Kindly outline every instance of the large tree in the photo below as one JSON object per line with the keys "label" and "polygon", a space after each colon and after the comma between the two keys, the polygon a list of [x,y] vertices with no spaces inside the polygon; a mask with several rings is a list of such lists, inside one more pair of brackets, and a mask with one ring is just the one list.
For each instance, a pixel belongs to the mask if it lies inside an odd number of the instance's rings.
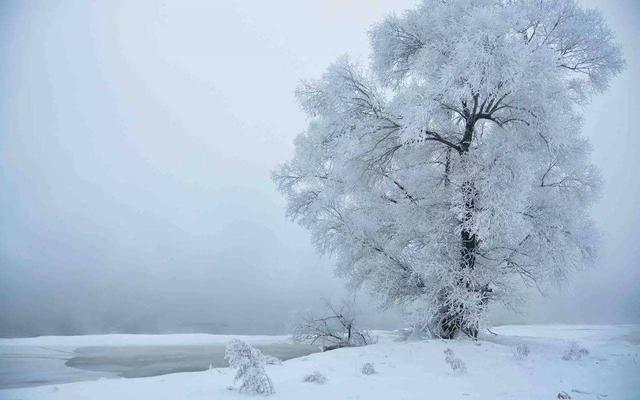
{"label": "large tree", "polygon": [[581,109],[594,93],[602,91],[623,66],[621,53],[599,12],[579,7],[574,0],[425,0],[419,7],[383,20],[370,31],[372,48],[371,69],[365,71],[343,56],[319,80],[302,83],[297,94],[310,119],[309,128],[295,139],[295,156],[274,173],[275,182],[288,201],[288,215],[310,230],[318,250],[336,255],[338,273],[349,278],[354,285],[366,283],[384,304],[409,304],[431,318],[433,333],[449,339],[460,331],[476,337],[479,324],[489,301],[508,301],[521,283],[536,284],[563,279],[568,271],[588,265],[594,259],[597,237],[588,213],[597,191],[600,176],[588,159],[589,145],[581,135]]}

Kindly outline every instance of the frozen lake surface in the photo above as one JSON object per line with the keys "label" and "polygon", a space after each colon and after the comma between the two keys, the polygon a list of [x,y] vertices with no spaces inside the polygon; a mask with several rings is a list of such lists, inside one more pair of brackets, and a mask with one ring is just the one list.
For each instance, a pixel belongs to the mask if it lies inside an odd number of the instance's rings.
{"label": "frozen lake surface", "polygon": [[[215,368],[229,366],[224,359],[225,344],[232,336],[202,335],[163,335],[159,336],[137,335],[105,335],[92,342],[93,336],[63,338],[4,339],[0,341],[0,389],[27,387],[115,377],[133,378],[154,376],[180,372],[204,371],[211,366]],[[285,337],[239,337],[252,343],[264,353],[285,360],[305,356],[320,350],[316,347],[299,345],[288,342]],[[99,344],[94,346],[85,346],[81,344]],[[72,345],[75,339],[80,346]]]}

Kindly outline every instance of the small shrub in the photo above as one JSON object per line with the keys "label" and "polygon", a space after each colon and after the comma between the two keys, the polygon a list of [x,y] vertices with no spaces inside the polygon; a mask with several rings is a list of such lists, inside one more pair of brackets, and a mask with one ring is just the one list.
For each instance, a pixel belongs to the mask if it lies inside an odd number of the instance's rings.
{"label": "small shrub", "polygon": [[466,372],[466,366],[460,358],[456,358],[454,353],[452,349],[447,348],[444,352],[445,356],[445,361],[451,368],[454,373],[461,374]]}
{"label": "small shrub", "polygon": [[520,360],[527,358],[530,352],[529,346],[523,343],[519,343],[514,349],[513,355],[515,359]]}
{"label": "small shrub", "polygon": [[327,310],[325,315],[321,316],[307,315],[299,315],[294,326],[292,338],[295,342],[313,345],[320,345],[322,351],[327,351],[347,347],[365,346],[377,342],[377,338],[365,330],[359,329],[356,325],[355,303],[344,300],[338,307],[329,302],[326,303]]}
{"label": "small shrub", "polygon": [[226,346],[225,357],[231,367],[238,369],[234,381],[241,381],[240,392],[244,392],[267,395],[273,394],[275,391],[273,385],[264,368],[266,363],[264,355],[257,349],[240,340],[234,339]]}
{"label": "small shrub", "polygon": [[589,352],[586,348],[582,347],[576,342],[572,342],[567,349],[562,357],[563,360],[570,361],[577,361],[581,360],[583,356],[588,356]]}
{"label": "small shrub", "polygon": [[376,371],[372,363],[368,363],[368,362],[364,364],[363,365],[361,371],[363,375],[371,375],[376,373]]}
{"label": "small shrub", "polygon": [[303,377],[303,382],[321,384],[325,384],[327,380],[327,379],[323,374],[318,371],[315,371],[311,374],[309,374]]}

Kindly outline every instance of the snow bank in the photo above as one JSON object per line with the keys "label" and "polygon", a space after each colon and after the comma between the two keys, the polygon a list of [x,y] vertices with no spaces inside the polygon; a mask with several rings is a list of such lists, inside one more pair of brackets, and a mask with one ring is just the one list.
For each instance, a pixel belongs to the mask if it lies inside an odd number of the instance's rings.
{"label": "snow bank", "polygon": [[[588,327],[590,334],[578,327],[537,326],[533,327],[519,326],[492,329],[498,336],[487,334],[479,342],[430,340],[426,341],[382,341],[374,346],[346,348],[287,361],[280,365],[270,365],[265,368],[278,390],[273,399],[317,400],[336,399],[484,399],[553,400],[563,390],[576,399],[597,399],[637,400],[640,392],[640,346],[623,338],[640,332],[640,327]],[[204,372],[184,373],[137,379],[104,379],[96,381],[0,391],[0,398],[30,400],[64,399],[68,400],[185,399],[200,400],[251,399],[256,398],[228,388],[233,385],[234,372],[226,367]],[[590,354],[577,361],[562,361],[563,350],[570,341],[576,341],[588,348]],[[444,351],[450,347],[468,368],[465,374],[454,374],[445,362]],[[516,360],[513,356],[514,345],[523,342],[527,343],[532,351],[526,359]],[[312,385],[303,382],[303,377],[316,371],[327,377],[325,385]],[[363,376],[361,369],[365,362],[374,363],[377,373]],[[506,335],[508,331],[518,335]]]}

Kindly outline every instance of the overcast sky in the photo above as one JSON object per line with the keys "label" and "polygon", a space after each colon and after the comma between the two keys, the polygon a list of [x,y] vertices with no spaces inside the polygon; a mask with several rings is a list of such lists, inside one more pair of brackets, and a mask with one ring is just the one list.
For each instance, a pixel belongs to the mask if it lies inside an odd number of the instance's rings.
{"label": "overcast sky", "polygon": [[[318,76],[339,55],[348,53],[366,63],[369,52],[367,29],[389,12],[401,11],[416,2],[407,0],[286,1],[13,1],[0,3],[0,336],[126,331],[137,332],[207,331],[212,332],[281,332],[294,311],[316,306],[321,297],[341,297],[344,283],[332,277],[331,261],[315,253],[306,232],[284,218],[284,203],[269,177],[274,167],[292,156],[294,138],[307,124],[292,94],[299,80]],[[605,235],[599,268],[576,276],[573,284],[546,298],[531,296],[531,303],[521,315],[497,310],[493,315],[494,322],[640,322],[640,133],[636,121],[640,105],[640,3],[634,0],[591,1],[587,4],[601,8],[623,47],[628,67],[586,111],[585,133],[594,145],[593,161],[602,169],[606,187],[593,215]],[[359,297],[368,324],[391,328],[400,322],[396,312],[378,314],[362,293]]]}

